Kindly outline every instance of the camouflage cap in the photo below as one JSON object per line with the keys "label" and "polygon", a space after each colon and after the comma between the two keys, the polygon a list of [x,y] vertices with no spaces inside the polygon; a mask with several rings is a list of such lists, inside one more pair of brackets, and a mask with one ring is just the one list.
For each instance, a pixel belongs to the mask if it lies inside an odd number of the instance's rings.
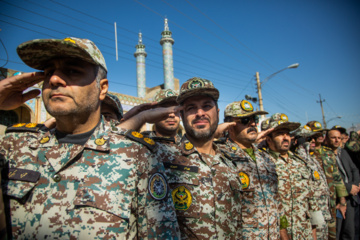
{"label": "camouflage cap", "polygon": [[225,109],[224,114],[225,117],[236,117],[241,118],[256,115],[261,115],[268,114],[268,112],[264,111],[254,111],[254,109],[251,103],[246,100],[241,100],[243,101],[239,101],[228,104]]}
{"label": "camouflage cap", "polygon": [[269,128],[274,128],[274,132],[275,131],[279,129],[288,129],[289,131],[293,131],[300,127],[301,124],[296,122],[289,122],[288,119],[287,115],[286,115],[282,113],[275,113],[270,117],[269,124]]}
{"label": "camouflage cap", "polygon": [[270,118],[268,118],[266,119],[261,122],[261,127],[260,125],[261,131],[265,131],[265,130],[269,129],[269,124]]}
{"label": "camouflage cap", "polygon": [[90,63],[101,66],[107,71],[105,60],[102,54],[95,44],[91,41],[87,39],[82,39],[71,37],[63,39],[37,39],[25,42],[21,44],[17,48],[17,52],[22,61],[34,69],[43,70],[49,60],[60,57],[66,57],[77,58]]}
{"label": "camouflage cap", "polygon": [[117,116],[119,121],[123,118],[123,109],[120,101],[117,96],[113,95],[114,94],[107,93],[105,98],[102,103],[103,104],[109,105],[111,107],[115,110]]}
{"label": "camouflage cap", "polygon": [[313,136],[317,134],[321,134],[318,132],[316,132],[312,131],[312,130],[309,126],[305,125],[302,127],[300,127],[293,132],[291,133],[295,136],[303,137],[305,138]]}
{"label": "camouflage cap", "polygon": [[155,99],[153,100],[159,104],[161,104],[169,102],[175,102],[176,105],[176,99],[178,95],[176,92],[171,89],[163,89],[158,92],[157,93],[154,98]]}
{"label": "camouflage cap", "polygon": [[306,125],[310,127],[312,131],[317,132],[322,131],[326,131],[329,129],[324,129],[322,128],[322,124],[320,122],[316,121],[311,121],[306,124]]}
{"label": "camouflage cap", "polygon": [[211,97],[216,101],[218,100],[219,96],[219,92],[214,86],[212,82],[208,80],[196,77],[195,77],[186,81],[181,87],[179,96],[177,98],[177,103],[182,104],[187,98],[195,96],[203,95]]}
{"label": "camouflage cap", "polygon": [[346,133],[346,129],[338,125],[333,126],[330,130],[336,130],[340,131],[341,134]]}

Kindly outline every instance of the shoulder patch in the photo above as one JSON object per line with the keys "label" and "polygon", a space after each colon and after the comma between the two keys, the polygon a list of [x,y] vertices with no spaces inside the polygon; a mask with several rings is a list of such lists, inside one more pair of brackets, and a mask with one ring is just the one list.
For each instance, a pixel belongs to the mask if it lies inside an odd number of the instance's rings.
{"label": "shoulder patch", "polygon": [[20,123],[13,125],[7,128],[5,132],[5,133],[16,132],[40,132],[41,129],[44,128],[45,125],[44,124],[30,123]]}
{"label": "shoulder patch", "polygon": [[130,139],[134,141],[138,142],[146,146],[149,150],[154,151],[156,147],[155,141],[150,138],[145,137],[140,133],[136,131],[130,130],[128,130],[125,136]]}
{"label": "shoulder patch", "polygon": [[165,162],[163,163],[165,168],[177,170],[187,172],[191,172],[198,173],[199,169],[199,167],[195,166],[188,166],[184,165],[174,164],[167,162]]}

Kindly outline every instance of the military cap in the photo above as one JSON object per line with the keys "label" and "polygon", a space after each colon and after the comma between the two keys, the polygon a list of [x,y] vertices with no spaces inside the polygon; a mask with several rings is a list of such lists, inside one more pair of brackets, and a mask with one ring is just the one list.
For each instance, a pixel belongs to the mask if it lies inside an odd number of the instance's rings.
{"label": "military cap", "polygon": [[282,113],[275,113],[270,117],[269,124],[269,128],[274,128],[274,132],[275,131],[279,129],[288,129],[289,131],[293,131],[297,129],[302,124],[295,122],[289,122],[288,119],[287,115],[286,115]]}
{"label": "military cap", "polygon": [[338,125],[333,126],[330,130],[336,130],[340,131],[341,135],[342,134],[346,133],[346,129]]}
{"label": "military cap", "polygon": [[54,58],[65,57],[77,58],[95,65],[98,65],[102,67],[107,71],[105,60],[102,54],[95,44],[91,41],[87,39],[81,39],[72,37],[68,37],[64,39],[37,39],[25,42],[21,44],[17,47],[17,53],[24,63],[33,68],[39,70],[43,70],[46,65],[48,61]]}
{"label": "military cap", "polygon": [[312,131],[312,130],[309,126],[305,125],[303,127],[299,127],[299,128],[292,132],[293,135],[297,137],[303,137],[305,138],[313,136],[317,134],[321,134],[318,132]]}
{"label": "military cap", "polygon": [[254,109],[251,103],[246,100],[241,100],[243,101],[238,101],[228,104],[225,109],[224,114],[225,117],[236,117],[240,118],[252,116],[257,115],[261,115],[268,114],[268,112],[264,111],[254,111]]}
{"label": "military cap", "polygon": [[182,104],[187,98],[195,96],[203,95],[208,96],[212,98],[216,101],[217,101],[219,97],[219,93],[218,89],[216,89],[211,81],[197,77],[195,77],[188,80],[181,86],[179,95],[177,98],[177,103]]}
{"label": "military cap", "polygon": [[326,131],[329,129],[324,129],[322,128],[322,124],[320,122],[316,121],[311,121],[309,122],[305,125],[309,126],[312,131],[317,132],[322,131]]}
{"label": "military cap", "polygon": [[268,118],[266,119],[261,122],[261,126],[259,127],[261,127],[261,131],[265,131],[265,130],[269,129],[269,122],[270,118]]}
{"label": "military cap", "polygon": [[178,95],[176,92],[171,89],[163,89],[158,92],[157,93],[154,98],[154,101],[158,103],[159,104],[170,102],[175,102],[176,104],[176,99]]}
{"label": "military cap", "polygon": [[106,104],[113,108],[115,111],[119,121],[122,119],[123,115],[123,109],[120,101],[117,96],[107,93],[105,98],[102,103],[102,104]]}

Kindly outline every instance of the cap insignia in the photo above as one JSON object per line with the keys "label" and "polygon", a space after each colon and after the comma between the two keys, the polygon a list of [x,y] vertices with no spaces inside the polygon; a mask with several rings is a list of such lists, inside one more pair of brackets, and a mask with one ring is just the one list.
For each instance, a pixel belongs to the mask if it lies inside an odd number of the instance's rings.
{"label": "cap insignia", "polygon": [[245,100],[243,100],[240,104],[241,107],[244,111],[249,112],[253,111],[253,107],[251,103]]}
{"label": "cap insignia", "polygon": [[308,130],[312,130],[311,129],[309,126],[305,125],[304,124],[304,129]]}
{"label": "cap insignia", "polygon": [[195,79],[191,81],[190,81],[188,85],[188,89],[202,88],[205,85],[203,81],[199,79]]}
{"label": "cap insignia", "polygon": [[280,117],[280,119],[286,122],[288,121],[288,119],[287,115],[283,114],[281,114]]}
{"label": "cap insignia", "polygon": [[74,44],[76,44],[75,40],[74,40],[70,38],[65,38],[64,41],[66,41],[70,42]]}
{"label": "cap insignia", "polygon": [[168,97],[175,96],[175,94],[170,90],[166,92],[165,96]]}
{"label": "cap insignia", "polygon": [[156,200],[162,200],[167,196],[168,188],[166,180],[164,176],[160,173],[156,173],[152,175],[149,180],[148,189],[151,196],[153,198]]}
{"label": "cap insignia", "polygon": [[323,127],[322,126],[320,122],[315,122],[314,124],[314,128],[315,127],[319,129]]}
{"label": "cap insignia", "polygon": [[176,188],[171,193],[174,204],[176,210],[180,210],[184,211],[188,210],[191,205],[192,201],[192,196],[189,190],[184,186],[180,186]]}

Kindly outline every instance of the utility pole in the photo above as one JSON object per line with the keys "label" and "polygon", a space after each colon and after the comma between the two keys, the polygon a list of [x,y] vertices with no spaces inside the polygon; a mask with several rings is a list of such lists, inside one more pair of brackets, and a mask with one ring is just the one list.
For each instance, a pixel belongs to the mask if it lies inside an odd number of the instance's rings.
{"label": "utility pole", "polygon": [[317,101],[318,104],[319,102],[321,107],[323,120],[324,128],[326,129],[327,128],[325,118],[323,107],[322,103],[325,102],[325,99],[321,99],[321,95],[319,93],[320,101]]}
{"label": "utility pole", "polygon": [[263,102],[261,90],[261,85],[259,76],[259,72],[256,72],[256,78],[257,86],[257,90],[259,101],[259,103],[260,111],[264,111],[263,104]]}

